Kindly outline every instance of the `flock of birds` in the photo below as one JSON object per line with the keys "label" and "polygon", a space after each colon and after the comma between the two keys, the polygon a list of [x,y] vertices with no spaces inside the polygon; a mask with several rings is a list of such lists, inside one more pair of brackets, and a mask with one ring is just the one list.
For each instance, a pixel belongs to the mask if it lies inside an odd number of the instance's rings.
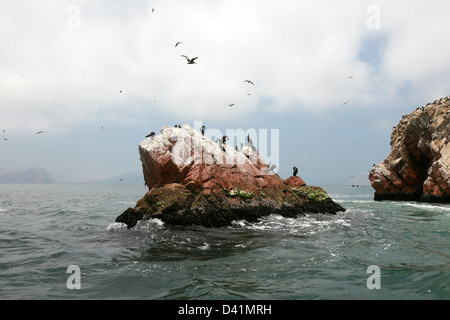
{"label": "flock of birds", "polygon": [[[191,65],[196,63],[197,57],[191,58],[185,55],[180,55],[186,59],[186,63]],[[223,151],[225,151],[225,147],[223,146],[229,138],[225,135],[220,141],[216,140],[221,146]],[[249,134],[247,140],[249,144],[253,151],[257,152],[256,148],[253,144]],[[293,176],[296,177],[298,173],[298,168],[294,166],[293,169]],[[254,86],[253,81],[247,79],[242,82],[250,84]],[[149,138],[155,136],[155,132],[152,132],[144,137]],[[45,134],[48,132],[41,130],[35,133],[38,135],[41,134]],[[175,48],[184,43],[179,41],[175,43]],[[201,132],[203,136],[205,132],[205,126],[202,126]],[[269,170],[272,171],[276,168],[276,165],[272,165]],[[236,104],[231,103],[227,106],[232,107]],[[10,140],[6,137],[4,137],[5,142]],[[181,128],[181,125],[175,125],[175,127]],[[347,101],[343,103],[345,105],[350,102]],[[152,7],[152,13],[156,10]],[[350,79],[353,79],[353,76],[349,76]],[[124,91],[120,90],[120,94]],[[7,132],[3,129],[3,133]],[[249,92],[247,95],[251,95]],[[236,145],[236,151],[238,148]],[[103,126],[100,128],[103,129]],[[242,150],[242,143],[241,148]]]}
{"label": "flock of birds", "polygon": [[[37,132],[36,131],[36,135],[42,134],[46,134],[48,132],[46,131],[41,130]],[[9,141],[9,139],[5,136],[2,138],[6,141]],[[6,134],[6,130],[4,129],[2,129],[2,131],[5,135]]]}
{"label": "flock of birds", "polygon": [[[227,136],[222,136],[222,138],[217,138],[214,142],[218,143],[221,148],[223,152],[227,153],[225,148],[226,142],[230,138]],[[248,145],[252,150],[252,151],[258,153],[257,149],[254,145],[252,140],[249,133],[248,133],[247,138]],[[298,173],[298,169],[295,165],[293,168],[293,176],[296,177]],[[144,137],[149,138],[150,138],[155,136],[155,132],[153,131]],[[206,126],[203,125],[200,130],[202,135],[204,136],[205,132]],[[273,164],[268,170],[273,172],[276,168],[276,164]],[[215,158],[213,154],[211,154],[213,161],[217,164],[219,161]],[[178,124],[173,127],[177,128],[181,128],[181,125]],[[235,146],[235,150],[239,152],[238,146]],[[241,151],[243,147],[243,146],[242,142],[241,145]]]}
{"label": "flock of birds", "polygon": [[[227,136],[223,136],[222,139],[216,139],[216,141],[221,147],[222,151],[226,152],[224,145],[225,145],[228,138]],[[197,57],[190,58],[190,57],[186,55],[181,55],[181,57],[185,58],[187,64],[191,65],[193,64],[197,64],[196,60],[199,58]],[[249,134],[247,140],[249,144],[253,151],[257,151],[252,142]],[[296,177],[298,173],[298,169],[295,165],[293,168],[293,176]],[[150,138],[156,135],[153,131],[144,137]],[[253,81],[247,79],[242,82],[244,82],[254,86]],[[175,43],[175,49],[184,42],[179,41]],[[201,126],[201,132],[203,136],[205,132],[205,126]],[[272,171],[276,168],[276,165],[272,165],[269,170]],[[231,103],[227,106],[232,107],[236,104]],[[181,125],[175,125],[175,127],[181,128]],[[214,160],[217,164],[217,161],[212,154]],[[353,79],[353,76],[349,76],[349,79]],[[349,103],[347,100],[344,104],[345,105]],[[236,151],[239,148],[236,146]],[[249,92],[247,95],[251,95]],[[242,142],[241,144],[241,150],[242,148]],[[154,9],[151,10],[154,12]]]}

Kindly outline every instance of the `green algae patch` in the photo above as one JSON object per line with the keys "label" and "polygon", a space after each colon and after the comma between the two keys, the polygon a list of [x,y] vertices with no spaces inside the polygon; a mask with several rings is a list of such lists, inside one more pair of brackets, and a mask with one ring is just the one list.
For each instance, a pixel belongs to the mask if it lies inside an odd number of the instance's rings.
{"label": "green algae patch", "polygon": [[245,200],[246,199],[251,199],[255,197],[255,193],[253,191],[249,191],[240,189],[234,189],[230,190],[225,188],[223,189],[227,197],[231,197],[232,198],[238,197]]}
{"label": "green algae patch", "polygon": [[326,191],[321,188],[317,187],[303,187],[295,188],[295,187],[291,190],[298,196],[304,198],[306,198],[313,201],[323,201],[331,198],[329,196],[326,192]]}

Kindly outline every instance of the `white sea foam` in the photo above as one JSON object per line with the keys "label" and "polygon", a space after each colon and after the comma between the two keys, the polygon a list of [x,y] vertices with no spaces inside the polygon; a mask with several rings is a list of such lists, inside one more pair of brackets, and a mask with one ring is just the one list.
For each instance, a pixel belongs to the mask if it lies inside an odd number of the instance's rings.
{"label": "white sea foam", "polygon": [[208,243],[204,243],[204,245],[202,246],[197,247],[201,250],[207,250],[211,247],[210,246]]}
{"label": "white sea foam", "polygon": [[161,228],[164,226],[164,222],[161,220],[156,218],[152,218],[147,220],[142,220],[138,221],[138,222],[134,228],[135,230],[148,231],[152,230],[156,228]]}
{"label": "white sea foam", "polygon": [[273,214],[260,219],[258,222],[248,222],[244,220],[234,221],[233,226],[252,230],[267,231],[286,231],[290,233],[301,231],[305,231],[308,233],[316,233],[317,231],[324,230],[338,226],[351,227],[351,222],[347,219],[334,216],[323,219],[316,214],[307,215],[294,218],[286,218],[280,215]]}
{"label": "white sea foam", "polygon": [[442,205],[425,204],[417,203],[406,203],[407,206],[409,206],[420,209],[431,210],[449,211],[450,213],[450,206]]}
{"label": "white sea foam", "polygon": [[107,228],[107,231],[117,231],[127,229],[127,225],[123,223],[114,222],[110,224],[109,224]]}

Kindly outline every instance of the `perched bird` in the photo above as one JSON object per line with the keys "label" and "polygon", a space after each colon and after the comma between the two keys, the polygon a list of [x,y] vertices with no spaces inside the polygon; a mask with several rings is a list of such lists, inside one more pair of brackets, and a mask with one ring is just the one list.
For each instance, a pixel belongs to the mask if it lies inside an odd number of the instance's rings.
{"label": "perched bird", "polygon": [[277,166],[274,164],[269,168],[270,169],[268,170],[273,172]]}
{"label": "perched bird", "polygon": [[173,127],[177,128],[181,128],[181,125],[178,124]]}
{"label": "perched bird", "polygon": [[39,134],[48,133],[46,131],[39,131],[35,134]]}
{"label": "perched bird", "polygon": [[222,139],[222,143],[225,144],[226,144],[226,141],[230,139],[229,138],[228,136],[223,136]]}
{"label": "perched bird", "polygon": [[215,164],[216,162],[216,165],[219,161],[218,160],[214,155],[215,154],[211,154],[211,156]]}
{"label": "perched bird", "polygon": [[205,131],[205,126],[203,126],[202,125],[201,130],[202,135],[204,135]]}
{"label": "perched bird", "polygon": [[245,80],[243,81],[253,85],[254,87],[254,83],[252,81],[248,80]]}
{"label": "perched bird", "polygon": [[257,150],[255,146],[254,146],[251,137],[250,139],[250,134],[248,134],[247,138],[247,142],[248,140],[249,145],[254,152],[257,152]]}
{"label": "perched bird", "polygon": [[155,135],[155,132],[151,132],[150,134],[146,135],[147,139],[149,137],[151,137]]}
{"label": "perched bird", "polygon": [[190,58],[184,55],[181,55],[181,56],[186,58],[187,62],[187,64],[196,64],[195,60],[199,58],[198,57],[192,58]]}
{"label": "perched bird", "polygon": [[296,177],[298,172],[298,168],[294,166],[293,169],[293,176]]}
{"label": "perched bird", "polygon": [[182,44],[182,42],[177,42],[175,45],[176,48],[179,44]]}

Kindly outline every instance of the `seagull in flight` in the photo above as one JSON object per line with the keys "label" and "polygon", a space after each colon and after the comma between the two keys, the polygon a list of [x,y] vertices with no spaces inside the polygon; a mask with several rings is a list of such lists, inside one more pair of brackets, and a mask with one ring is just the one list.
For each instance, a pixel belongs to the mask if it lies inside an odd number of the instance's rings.
{"label": "seagull in flight", "polygon": [[39,134],[48,133],[46,131],[39,131],[35,134]]}
{"label": "seagull in flight", "polygon": [[198,57],[192,58],[192,59],[184,55],[181,55],[181,56],[186,58],[187,62],[187,64],[196,64],[195,60],[199,58]]}
{"label": "seagull in flight", "polygon": [[177,42],[175,45],[176,48],[179,44],[182,44],[182,42]]}
{"label": "seagull in flight", "polygon": [[248,80],[245,80],[243,81],[253,85],[254,87],[254,83],[252,81]]}
{"label": "seagull in flight", "polygon": [[233,107],[234,105],[234,103],[230,104],[229,103],[229,107]]}
{"label": "seagull in flight", "polygon": [[351,79],[353,79],[353,77],[351,76],[348,77]]}

